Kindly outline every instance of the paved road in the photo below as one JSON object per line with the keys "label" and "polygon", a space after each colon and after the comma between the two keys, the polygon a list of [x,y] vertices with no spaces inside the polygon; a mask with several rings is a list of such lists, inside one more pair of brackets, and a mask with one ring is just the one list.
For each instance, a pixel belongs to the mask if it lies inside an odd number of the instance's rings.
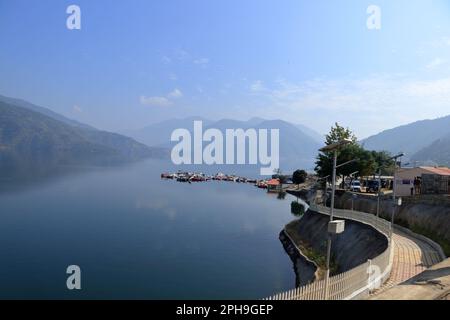
{"label": "paved road", "polygon": [[386,290],[411,278],[427,269],[433,265],[442,261],[437,251],[428,244],[427,243],[410,236],[398,230],[394,231],[394,255],[393,266],[390,277],[386,283],[378,290],[372,294],[375,295],[385,291]]}

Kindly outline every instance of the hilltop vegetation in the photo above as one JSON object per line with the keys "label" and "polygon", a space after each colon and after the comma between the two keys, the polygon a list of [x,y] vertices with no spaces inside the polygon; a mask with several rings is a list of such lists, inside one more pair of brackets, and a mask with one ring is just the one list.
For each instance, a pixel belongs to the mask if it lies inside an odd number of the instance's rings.
{"label": "hilltop vegetation", "polygon": [[[0,161],[2,165],[27,162],[46,162],[54,164],[107,164],[140,159],[153,156],[160,156],[165,153],[162,149],[150,148],[127,137],[112,133],[97,130],[76,122],[64,121],[51,117],[52,113],[48,115],[0,100]],[[63,116],[54,116],[58,118]]]}

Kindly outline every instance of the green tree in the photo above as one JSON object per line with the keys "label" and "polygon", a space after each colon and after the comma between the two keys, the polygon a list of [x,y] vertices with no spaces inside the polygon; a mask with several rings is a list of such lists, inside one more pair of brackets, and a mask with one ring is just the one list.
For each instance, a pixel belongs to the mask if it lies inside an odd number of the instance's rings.
{"label": "green tree", "polygon": [[357,142],[357,138],[349,128],[345,128],[341,126],[337,123],[335,123],[335,126],[331,128],[330,132],[326,135],[325,144],[328,145],[332,144],[344,139],[349,139],[353,141],[355,143]]}
{"label": "green tree", "polygon": [[[341,126],[337,123],[335,124],[325,138],[325,144],[328,145],[332,144],[344,139],[348,139],[353,140],[354,144],[343,147],[340,151],[338,155],[338,163],[341,163],[350,160],[349,158],[359,152],[356,142],[357,138],[349,128],[345,128]],[[333,152],[329,152],[325,153],[319,153],[317,158],[315,170],[318,175],[322,177],[329,176],[331,177],[327,180],[331,180],[333,164],[333,159],[334,157]],[[355,172],[355,163],[348,166],[342,167],[342,169],[349,173]]]}
{"label": "green tree", "polygon": [[283,191],[279,191],[281,192],[278,192],[277,199],[280,200],[284,200],[286,196],[287,193]]}
{"label": "green tree", "polygon": [[291,213],[295,216],[302,216],[305,212],[305,208],[302,204],[295,201],[292,201],[291,204]]}
{"label": "green tree", "polygon": [[280,168],[278,168],[274,170],[274,174],[272,175],[272,179],[279,179],[280,183],[284,184],[285,183],[287,182],[287,177],[285,176]]}
{"label": "green tree", "polygon": [[[357,143],[357,138],[349,128],[345,128],[336,123],[334,127],[331,128],[330,132],[326,135],[325,144],[328,145],[335,143],[343,139],[350,139],[355,143],[344,146],[340,149],[338,153],[337,163],[340,164],[355,159],[359,159],[359,160],[337,169],[337,175],[341,175],[344,179],[352,173],[357,172],[357,176],[369,176],[375,174],[380,166],[383,168],[382,174],[389,174],[390,171],[393,171],[394,164],[392,160],[388,160],[390,156],[387,152],[366,151],[362,146]],[[331,152],[323,153],[321,152],[317,157],[315,170],[318,175],[322,177],[329,176],[328,180],[331,181],[334,154]]]}
{"label": "green tree", "polygon": [[304,170],[297,170],[293,172],[292,182],[295,184],[301,184],[305,182],[307,177],[307,172]]}
{"label": "green tree", "polygon": [[372,155],[376,163],[376,167],[374,171],[378,171],[379,168],[381,168],[381,174],[384,175],[393,175],[395,168],[395,161],[389,158],[392,156],[387,152],[383,151],[381,152],[371,151]]}

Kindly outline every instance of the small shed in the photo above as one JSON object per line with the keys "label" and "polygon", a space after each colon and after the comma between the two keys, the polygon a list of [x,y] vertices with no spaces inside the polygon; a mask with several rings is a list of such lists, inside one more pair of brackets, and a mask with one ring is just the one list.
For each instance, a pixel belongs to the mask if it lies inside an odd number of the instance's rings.
{"label": "small shed", "polygon": [[403,168],[397,171],[395,175],[395,183],[394,187],[397,196],[408,196],[420,194],[449,194],[450,190],[449,184],[450,182],[450,169],[443,167],[417,167],[415,168]]}
{"label": "small shed", "polygon": [[421,185],[421,193],[424,194],[449,194],[449,185],[450,181],[449,176],[444,175],[432,174],[422,174]]}
{"label": "small shed", "polygon": [[282,186],[279,179],[272,179],[267,182],[267,186],[268,192],[281,192],[282,190]]}

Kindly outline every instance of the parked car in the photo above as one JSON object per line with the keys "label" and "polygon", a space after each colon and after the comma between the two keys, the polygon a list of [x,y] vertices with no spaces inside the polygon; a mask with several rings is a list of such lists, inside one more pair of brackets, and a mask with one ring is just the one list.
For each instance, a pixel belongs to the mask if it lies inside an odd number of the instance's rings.
{"label": "parked car", "polygon": [[362,191],[360,181],[356,180],[354,181],[352,181],[350,186],[350,190],[354,192],[360,192]]}
{"label": "parked car", "polygon": [[368,193],[374,193],[379,191],[379,181],[375,180],[370,180],[367,182],[366,191]]}

